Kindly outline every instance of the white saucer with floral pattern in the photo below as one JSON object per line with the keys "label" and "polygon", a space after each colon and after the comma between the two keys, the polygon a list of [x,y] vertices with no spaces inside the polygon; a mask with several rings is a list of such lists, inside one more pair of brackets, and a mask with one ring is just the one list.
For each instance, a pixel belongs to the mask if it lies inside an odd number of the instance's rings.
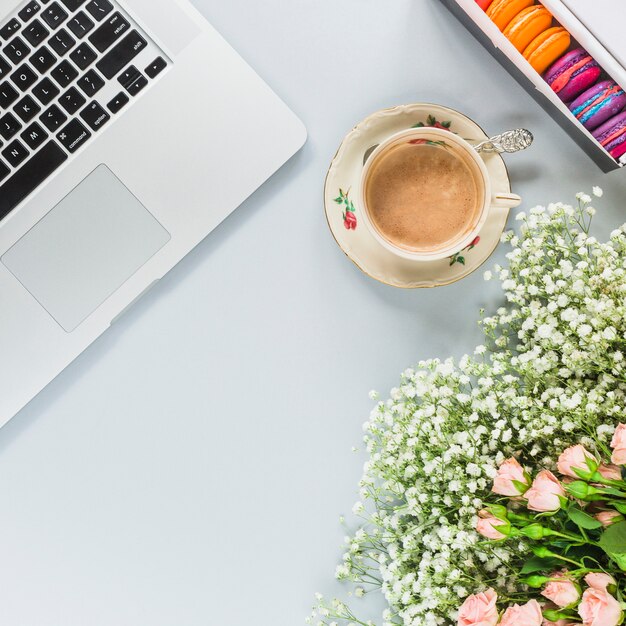
{"label": "white saucer with floral pattern", "polygon": [[[488,135],[475,122],[453,109],[433,104],[410,104],[383,110],[373,114],[360,123],[346,136],[332,162],[326,178],[324,196],[326,216],[333,236],[342,250],[365,274],[388,285],[403,288],[419,288],[444,286],[462,279],[480,267],[492,254],[499,242],[507,221],[509,209],[492,206],[487,220],[480,233],[468,247],[446,259],[429,262],[408,260],[395,255],[379,243],[360,219],[361,208],[357,205],[359,182],[364,162],[372,148],[397,132],[419,126],[431,126],[448,129],[473,143],[487,139]],[[490,175],[493,189],[507,193],[511,190],[509,176],[503,159],[495,153],[481,153]]]}

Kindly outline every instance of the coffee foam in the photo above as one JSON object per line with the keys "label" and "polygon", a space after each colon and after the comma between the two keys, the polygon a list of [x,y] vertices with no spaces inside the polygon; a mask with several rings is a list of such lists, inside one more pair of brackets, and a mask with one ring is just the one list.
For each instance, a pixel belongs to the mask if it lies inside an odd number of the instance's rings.
{"label": "coffee foam", "polygon": [[405,140],[377,156],[369,171],[365,186],[365,203],[370,219],[380,234],[394,246],[413,252],[435,252],[463,239],[474,227],[481,216],[483,188],[482,181],[475,165],[451,141],[444,145],[428,143],[418,144]]}

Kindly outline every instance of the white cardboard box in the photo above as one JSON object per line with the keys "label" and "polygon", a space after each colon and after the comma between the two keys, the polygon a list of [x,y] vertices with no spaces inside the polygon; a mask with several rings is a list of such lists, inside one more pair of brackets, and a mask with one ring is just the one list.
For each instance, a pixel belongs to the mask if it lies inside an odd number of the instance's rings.
{"label": "white cardboard box", "polygon": [[[587,129],[581,124],[538,73],[531,66],[478,5],[475,0],[441,0],[507,69],[605,172],[611,171],[626,165],[626,155],[618,162],[601,146]],[[607,74],[623,87],[626,87],[626,68],[622,60],[626,55],[626,42],[619,35],[617,25],[607,30],[597,18],[589,19],[593,12],[592,5],[598,13],[598,7],[605,4],[614,6],[613,10],[617,15],[624,14],[625,21],[617,20],[621,27],[626,21],[626,0],[540,0],[551,12],[557,21],[569,31],[573,39],[593,56]],[[601,41],[595,33],[601,33]]]}

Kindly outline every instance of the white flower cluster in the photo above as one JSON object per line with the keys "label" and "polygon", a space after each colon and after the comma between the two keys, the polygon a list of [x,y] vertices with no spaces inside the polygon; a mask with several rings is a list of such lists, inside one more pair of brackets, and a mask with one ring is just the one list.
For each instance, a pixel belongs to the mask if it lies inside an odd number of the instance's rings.
{"label": "white flower cluster", "polygon": [[[509,580],[509,568],[517,566],[524,546],[483,543],[474,531],[477,515],[499,463],[513,454],[529,467],[549,466],[556,453],[573,442],[606,453],[616,423],[626,419],[626,228],[615,230],[608,243],[600,243],[588,234],[592,210],[590,195],[578,194],[578,207],[557,204],[532,209],[529,215],[519,214],[520,233],[506,233],[503,239],[511,245],[507,269],[496,266],[485,278],[499,277],[508,305],[482,321],[488,344],[458,362],[429,360],[403,373],[399,387],[392,390],[389,399],[378,403],[364,429],[369,456],[360,485],[360,500],[353,509],[364,523],[347,541],[343,562],[337,569],[337,577],[357,583],[358,597],[380,587],[389,605],[382,625],[429,626],[455,624],[458,607],[467,595],[490,585],[505,597],[515,591]],[[364,625],[342,601],[326,604],[322,599],[307,622],[321,625],[342,622]],[[594,196],[601,197],[601,190],[594,187]]]}

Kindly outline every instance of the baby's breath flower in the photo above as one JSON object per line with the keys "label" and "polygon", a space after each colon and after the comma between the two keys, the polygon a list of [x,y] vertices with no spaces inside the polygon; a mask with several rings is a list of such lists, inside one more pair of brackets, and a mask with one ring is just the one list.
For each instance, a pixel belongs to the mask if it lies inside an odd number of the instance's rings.
{"label": "baby's breath flower", "polygon": [[[490,492],[492,480],[500,464],[514,454],[526,468],[551,464],[562,450],[573,443],[582,443],[590,450],[606,449],[618,422],[626,422],[626,366],[623,343],[626,332],[626,234],[624,228],[613,230],[609,243],[600,243],[586,232],[593,210],[589,194],[579,193],[576,208],[560,202],[517,215],[519,234],[506,233],[502,238],[510,248],[507,268],[496,266],[483,277],[500,281],[507,304],[483,319],[484,344],[459,360],[428,360],[405,372],[387,400],[378,401],[364,427],[364,443],[369,455],[360,484],[360,500],[353,509],[363,523],[347,540],[343,562],[337,568],[338,578],[356,583],[355,596],[360,597],[372,588],[380,588],[389,606],[383,617],[383,624],[410,626],[446,626],[456,622],[459,605],[467,595],[491,586],[509,596],[519,591],[507,568],[519,569],[529,548],[522,542],[484,545],[474,530],[478,514]],[[321,625],[365,623],[356,619],[346,604],[319,599],[311,623],[318,619]],[[594,197],[602,197],[602,189],[593,188]]]}

